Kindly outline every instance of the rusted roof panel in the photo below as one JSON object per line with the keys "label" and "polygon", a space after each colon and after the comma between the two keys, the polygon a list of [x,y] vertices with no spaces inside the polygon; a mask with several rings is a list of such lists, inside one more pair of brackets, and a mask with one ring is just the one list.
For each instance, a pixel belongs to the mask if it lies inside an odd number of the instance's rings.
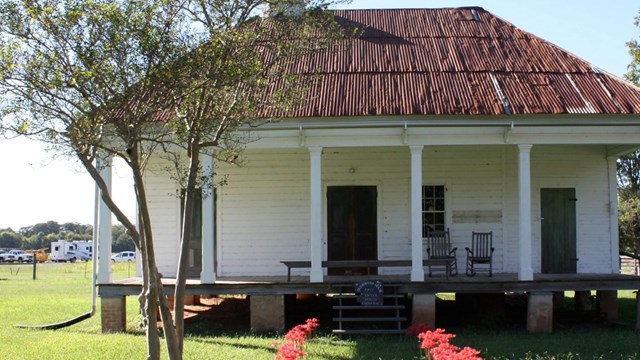
{"label": "rusted roof panel", "polygon": [[488,115],[511,114],[559,114],[580,113],[617,114],[640,113],[640,89],[614,76],[594,69],[591,64],[552,44],[524,31],[480,8],[450,8],[444,9],[377,10],[339,10],[334,13],[340,23],[361,28],[358,39],[348,40],[328,51],[303,57],[298,61],[284,66],[287,72],[317,76],[313,84],[304,90],[306,101],[290,111],[265,114],[280,117],[329,117],[375,115]]}
{"label": "rusted roof panel", "polygon": [[440,72],[453,71],[457,72],[468,71],[472,72],[491,71],[516,72],[592,72],[592,66],[586,62],[568,61],[567,54],[561,52],[556,48],[540,40],[526,39],[510,39],[507,47],[504,41],[487,38],[421,38],[408,40],[388,38],[383,40],[374,42],[357,39],[350,45],[334,51],[310,55],[303,58],[298,62],[289,65],[287,70],[292,73],[389,72]]}

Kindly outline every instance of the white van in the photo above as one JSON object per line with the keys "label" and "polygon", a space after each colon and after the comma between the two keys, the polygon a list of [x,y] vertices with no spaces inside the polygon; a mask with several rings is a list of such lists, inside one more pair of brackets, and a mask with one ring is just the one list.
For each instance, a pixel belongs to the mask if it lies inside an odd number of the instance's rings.
{"label": "white van", "polygon": [[136,258],[136,256],[135,252],[131,251],[125,251],[113,255],[112,258],[112,262],[116,263],[117,262],[134,262]]}

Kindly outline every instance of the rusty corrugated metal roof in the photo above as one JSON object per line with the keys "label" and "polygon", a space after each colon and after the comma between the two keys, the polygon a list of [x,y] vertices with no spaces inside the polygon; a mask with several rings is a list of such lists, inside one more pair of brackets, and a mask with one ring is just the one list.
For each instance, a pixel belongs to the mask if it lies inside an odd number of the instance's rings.
{"label": "rusty corrugated metal roof", "polygon": [[601,114],[640,114],[640,89],[612,75],[596,69],[589,63],[562,49],[518,28],[480,8],[448,8],[441,9],[361,10],[337,10],[334,15],[341,24],[358,26],[362,31],[361,36],[330,51],[309,55],[288,66],[287,71],[291,73],[315,75],[313,83],[307,88],[306,101],[293,109],[265,115],[280,117],[333,117],[375,115],[488,115],[511,114],[565,114],[578,113]]}

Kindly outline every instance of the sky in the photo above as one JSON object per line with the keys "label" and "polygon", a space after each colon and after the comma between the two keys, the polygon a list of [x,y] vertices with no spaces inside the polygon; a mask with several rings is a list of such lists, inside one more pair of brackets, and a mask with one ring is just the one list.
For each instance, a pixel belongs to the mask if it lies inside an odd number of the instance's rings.
{"label": "sky", "polygon": [[[470,6],[479,6],[521,28],[555,44],[588,61],[599,68],[621,77],[626,71],[630,58],[625,43],[633,39],[640,39],[640,31],[633,23],[640,9],[640,3],[636,0],[512,0],[461,1],[455,0],[396,0],[392,1],[374,0],[355,0],[348,4],[342,4],[337,8],[364,9],[387,8],[432,8]],[[39,143],[23,139],[0,140],[0,229],[11,227],[15,230],[31,225],[52,220],[59,223],[74,222],[92,225],[95,192],[92,180],[77,163],[60,158],[55,159]],[[127,214],[133,218],[136,209],[130,178],[125,167],[116,163],[113,173],[113,196]]]}

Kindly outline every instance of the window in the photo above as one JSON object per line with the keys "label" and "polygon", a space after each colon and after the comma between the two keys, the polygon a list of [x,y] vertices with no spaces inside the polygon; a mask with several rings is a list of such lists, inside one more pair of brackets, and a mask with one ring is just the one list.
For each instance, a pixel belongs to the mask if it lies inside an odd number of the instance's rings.
{"label": "window", "polygon": [[445,187],[442,185],[427,185],[422,187],[422,231],[423,237],[427,236],[428,231],[433,230],[445,230]]}

